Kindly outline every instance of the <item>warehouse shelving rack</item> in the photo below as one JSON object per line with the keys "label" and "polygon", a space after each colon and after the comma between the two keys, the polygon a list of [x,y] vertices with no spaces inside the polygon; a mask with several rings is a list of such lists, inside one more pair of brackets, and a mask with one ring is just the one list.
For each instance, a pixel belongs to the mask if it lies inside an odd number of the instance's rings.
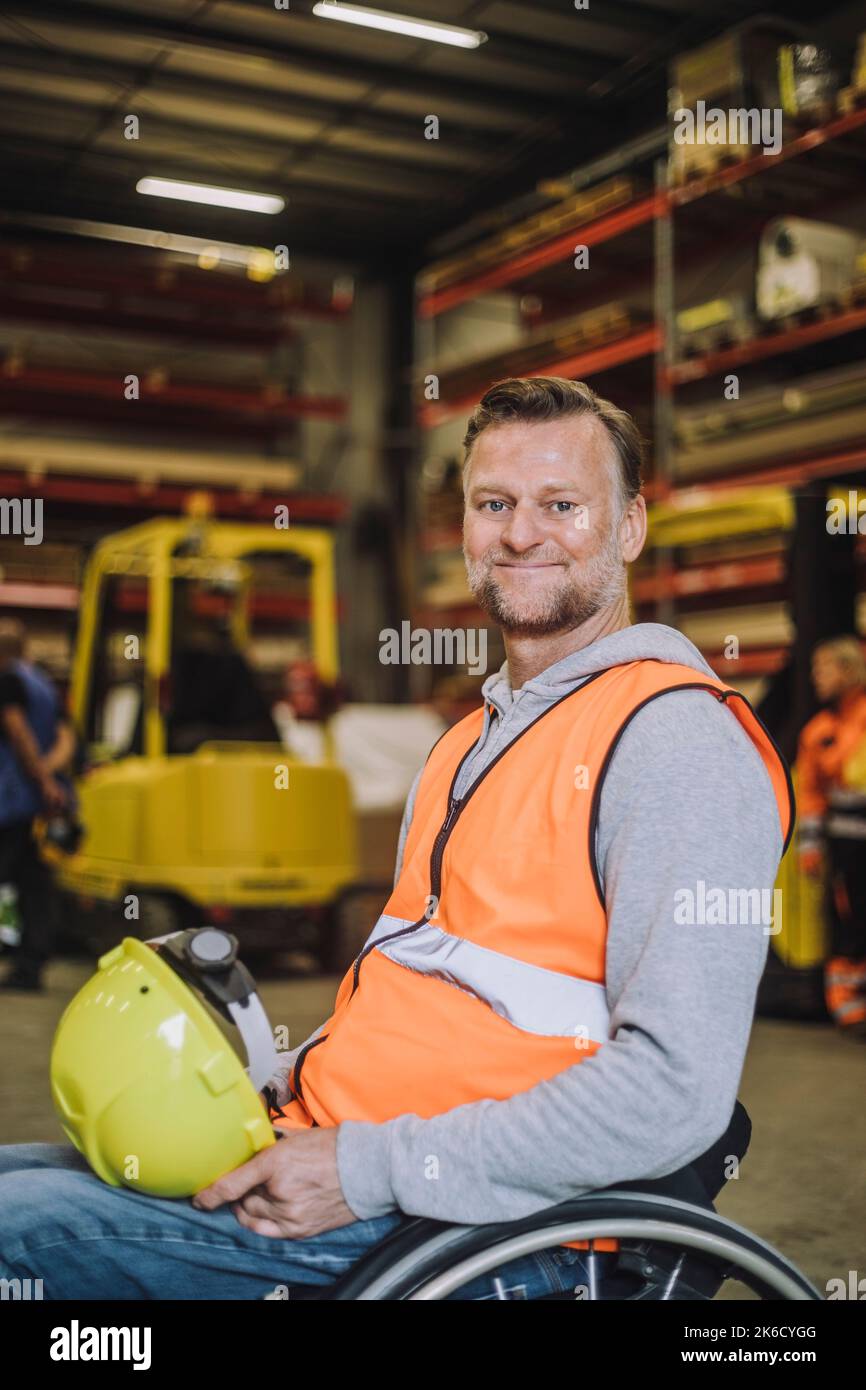
{"label": "warehouse shelving rack", "polygon": [[[866,294],[819,314],[803,314],[798,320],[759,330],[751,339],[692,356],[674,357],[675,242],[678,216],[705,200],[748,181],[770,191],[777,166],[792,167],[821,148],[831,149],[866,130],[866,104],[788,139],[775,156],[760,154],[725,165],[679,186],[669,186],[667,158],[654,161],[654,189],[606,216],[572,226],[531,249],[502,257],[500,262],[445,288],[418,292],[416,300],[416,359],[418,375],[436,370],[434,320],[447,311],[499,290],[532,293],[533,278],[570,259],[576,243],[597,247],[642,227],[653,235],[647,270],[652,282],[653,320],[623,337],[570,357],[527,368],[527,375],[548,374],[587,378],[644,359],[651,359],[654,471],[646,489],[648,500],[691,504],[698,494],[708,500],[732,488],[775,482],[794,489],[866,469],[866,440],[820,454],[785,456],[740,470],[682,483],[672,473],[672,428],[675,393],[682,387],[755,363],[774,362],[866,330]],[[705,594],[749,600],[750,594],[784,593],[787,577],[784,556],[774,554],[679,567],[661,550],[654,557],[654,571],[636,576],[632,593],[641,615],[672,622],[678,601]],[[419,403],[416,421],[424,434],[468,411],[478,396],[464,392],[456,397]],[[454,624],[486,621],[470,600],[432,609],[420,598],[416,618]],[[788,649],[776,647],[742,653],[736,675],[772,675],[784,662]],[[457,528],[421,529],[419,553],[434,554],[460,545]],[[866,143],[854,147],[866,164]],[[631,155],[625,154],[621,168],[627,168]],[[615,155],[607,165],[616,170]]]}
{"label": "warehouse shelving rack", "polygon": [[[215,518],[273,523],[275,505],[289,505],[292,524],[334,526],[347,514],[348,504],[340,495],[305,489],[298,463],[287,455],[287,433],[302,421],[342,422],[349,416],[346,397],[297,389],[297,353],[307,331],[304,321],[327,320],[339,331],[352,312],[352,295],[338,278],[326,282],[292,275],[254,276],[181,261],[153,249],[92,245],[54,232],[33,234],[26,242],[6,224],[0,247],[0,317],[9,327],[0,369],[0,413],[21,427],[5,432],[0,471],[0,492],[5,499],[40,500],[66,557],[57,573],[45,572],[40,552],[22,552],[7,576],[0,565],[0,611],[17,613],[28,625],[40,654],[61,682],[66,679],[69,641],[79,603],[79,574],[88,546],[108,532],[153,515],[188,513],[206,489]],[[123,391],[125,370],[104,345],[112,341],[129,345],[129,371],[140,361],[135,423],[146,437],[135,440]],[[305,613],[289,600],[279,610],[260,613],[263,624],[304,620]]]}

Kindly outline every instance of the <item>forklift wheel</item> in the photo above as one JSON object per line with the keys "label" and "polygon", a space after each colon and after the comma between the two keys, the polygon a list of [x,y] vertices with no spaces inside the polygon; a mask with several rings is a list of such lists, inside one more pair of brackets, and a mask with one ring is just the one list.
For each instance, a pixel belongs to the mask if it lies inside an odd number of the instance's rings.
{"label": "forklift wheel", "polygon": [[[169,933],[194,924],[179,904],[168,895],[149,892],[137,893],[131,888],[118,902],[111,902],[81,898],[64,894],[63,926],[61,932],[61,944],[75,951],[84,950],[88,955],[98,956],[115,946],[123,936],[134,936],[144,940]],[[138,918],[127,918],[126,913],[129,898],[134,895],[138,900]]]}
{"label": "forklift wheel", "polygon": [[134,935],[145,941],[179,931],[192,924],[184,919],[188,916],[173,899],[166,895],[147,892],[138,894],[138,920],[131,920],[127,929],[129,934]]}

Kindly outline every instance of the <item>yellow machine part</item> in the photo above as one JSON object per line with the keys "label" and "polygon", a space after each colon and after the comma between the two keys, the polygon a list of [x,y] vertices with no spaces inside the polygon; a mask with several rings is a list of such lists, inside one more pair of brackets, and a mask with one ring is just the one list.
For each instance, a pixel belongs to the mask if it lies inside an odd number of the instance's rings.
{"label": "yellow machine part", "polygon": [[684,493],[673,501],[656,503],[648,509],[648,547],[678,547],[730,539],[737,536],[768,531],[789,531],[793,528],[795,513],[794,499],[788,489],[776,486],[737,489],[731,488],[716,493],[697,487]]}
{"label": "yellow machine part", "polygon": [[848,788],[866,791],[866,738],[855,749],[846,762],[843,769],[843,778],[845,784]]}
{"label": "yellow machine part", "polygon": [[827,936],[824,901],[825,887],[823,878],[813,878],[800,871],[793,847],[781,862],[776,888],[781,891],[782,915],[782,929],[770,938],[773,949],[786,966],[797,969],[810,969],[822,964],[826,956]]}
{"label": "yellow machine part", "polygon": [[189,754],[167,755],[166,718],[159,697],[160,682],[170,674],[172,587],[181,578],[220,580],[230,576],[239,594],[231,625],[239,650],[247,640],[246,556],[288,553],[302,557],[310,566],[310,654],[321,679],[335,681],[339,668],[333,536],[327,531],[303,528],[282,531],[273,526],[215,521],[201,505],[191,517],[154,519],[102,540],[95,549],[85,576],[71,692],[71,711],[80,737],[85,737],[88,703],[97,656],[104,583],[109,576],[135,576],[148,581],[148,607],[143,690],[143,753],[92,768],[78,783],[81,818],[87,830],[80,851],[56,865],[61,884],[76,896],[114,902],[128,890],[145,889],[177,895],[200,907],[265,908],[317,907],[333,902],[357,877],[356,827],[347,773],[328,758],[315,766],[297,761],[277,744],[210,741]]}
{"label": "yellow machine part", "polygon": [[[773,949],[785,965],[795,969],[810,969],[822,964],[826,957],[828,937],[825,902],[826,885],[824,876],[813,877],[800,870],[796,832],[789,848],[781,863],[775,888],[781,892],[782,929],[770,938]],[[793,769],[792,780],[796,800],[797,774]]]}
{"label": "yellow machine part", "polygon": [[130,886],[174,891],[203,907],[224,904],[242,907],[316,905],[331,902],[357,875],[355,828],[347,776],[338,766],[312,766],[290,760],[281,746],[211,743],[188,755],[147,759],[132,757],[95,769],[80,782],[81,814],[88,831],[82,850],[59,865],[60,880],[71,892],[115,900]]}

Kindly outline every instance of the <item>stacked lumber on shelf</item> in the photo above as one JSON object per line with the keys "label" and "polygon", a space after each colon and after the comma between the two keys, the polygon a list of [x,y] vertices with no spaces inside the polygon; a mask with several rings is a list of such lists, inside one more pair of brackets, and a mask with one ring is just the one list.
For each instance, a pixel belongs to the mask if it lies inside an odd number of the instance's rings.
{"label": "stacked lumber on shelf", "polygon": [[431,264],[418,277],[418,286],[422,294],[430,294],[478,274],[508,257],[532,248],[570,229],[593,221],[625,205],[638,195],[639,185],[633,177],[617,176],[595,186],[561,199],[534,215],[516,223],[497,235],[484,240],[462,252]]}

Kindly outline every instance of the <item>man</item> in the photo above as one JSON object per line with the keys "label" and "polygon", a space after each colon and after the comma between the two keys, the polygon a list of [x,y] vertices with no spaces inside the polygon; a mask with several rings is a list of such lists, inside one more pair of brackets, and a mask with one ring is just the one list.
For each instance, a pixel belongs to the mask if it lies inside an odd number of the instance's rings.
{"label": "man", "polygon": [[17,620],[7,619],[0,622],[0,882],[13,884],[17,891],[22,936],[11,972],[2,983],[4,988],[33,991],[42,989],[42,972],[52,953],[56,924],[57,900],[49,869],[41,857],[32,835],[35,816],[58,812],[67,805],[68,796],[57,776],[68,764],[74,752],[74,737],[68,724],[61,719],[58,697],[49,678],[37,667],[24,659],[24,630]]}
{"label": "man", "polygon": [[799,833],[800,864],[806,872],[817,877],[827,872],[827,910],[831,940],[824,970],[825,997],[828,1010],[843,1035],[866,1038],[866,661],[859,640],[849,635],[820,643],[813,652],[812,676],[816,694],[824,706],[801,731],[797,760],[800,810]]}
{"label": "man", "polygon": [[[675,1172],[725,1134],[734,1106],[771,927],[760,915],[732,923],[687,908],[707,894],[769,896],[791,819],[785,771],[757,721],[680,634],[656,624],[629,627],[625,571],[644,545],[647,510],[640,494],[641,442],[631,418],[580,383],[538,378],[501,382],[486,393],[467,430],[465,552],[472,591],[503,630],[508,660],[483,686],[484,706],[443,734],[419,776],[407,805],[393,894],[360,957],[341,984],[333,1016],[292,1055],[274,1086],[284,1114],[272,1110],[283,1139],[187,1203],[161,1202],[103,1187],[69,1151],[53,1145],[0,1149],[0,1273],[43,1277],[48,1297],[251,1297],[267,1284],[329,1283],[409,1214],[473,1223],[518,1218],[594,1188]],[[531,1297],[576,1285],[583,1275],[581,1250],[564,1248],[514,1261],[499,1276]],[[474,1281],[462,1298],[495,1297],[492,1276]]]}
{"label": "man", "polygon": [[[177,589],[172,658],[172,697],[167,726],[168,747],[172,753],[193,753],[203,742],[211,740],[279,742],[279,734],[258,680],[243,652],[235,645],[224,614],[216,621],[197,615],[194,596],[208,592],[208,586],[188,584]],[[210,587],[211,594],[218,596],[219,592]]]}

